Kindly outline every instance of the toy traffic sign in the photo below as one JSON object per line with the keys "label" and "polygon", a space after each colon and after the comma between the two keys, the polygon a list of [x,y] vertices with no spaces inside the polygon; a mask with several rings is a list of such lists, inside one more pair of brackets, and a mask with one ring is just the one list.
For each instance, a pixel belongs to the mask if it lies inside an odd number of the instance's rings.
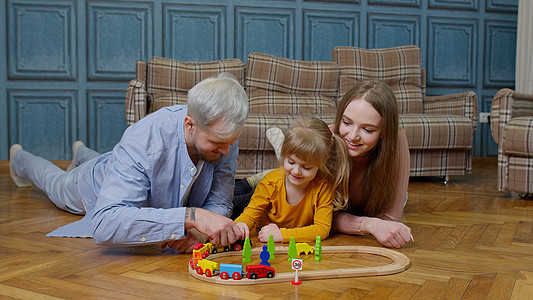
{"label": "toy traffic sign", "polygon": [[303,263],[301,259],[292,259],[292,269],[295,270],[295,278],[292,282],[293,285],[299,285],[302,283],[299,279],[298,281],[298,270],[301,270],[303,266]]}

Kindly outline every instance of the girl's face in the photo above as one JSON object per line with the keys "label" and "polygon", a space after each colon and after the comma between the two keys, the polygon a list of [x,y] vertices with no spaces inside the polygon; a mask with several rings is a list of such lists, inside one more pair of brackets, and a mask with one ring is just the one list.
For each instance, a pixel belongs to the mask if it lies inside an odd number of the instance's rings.
{"label": "girl's face", "polygon": [[299,159],[294,155],[290,155],[284,159],[284,169],[287,175],[287,180],[294,185],[299,186],[307,184],[312,181],[315,177],[318,171],[318,166],[312,165],[305,162]]}
{"label": "girl's face", "polygon": [[348,104],[342,116],[339,131],[340,135],[344,138],[349,154],[353,158],[359,157],[370,151],[378,142],[381,135],[381,129],[382,117],[374,108],[370,103],[362,99],[355,99]]}

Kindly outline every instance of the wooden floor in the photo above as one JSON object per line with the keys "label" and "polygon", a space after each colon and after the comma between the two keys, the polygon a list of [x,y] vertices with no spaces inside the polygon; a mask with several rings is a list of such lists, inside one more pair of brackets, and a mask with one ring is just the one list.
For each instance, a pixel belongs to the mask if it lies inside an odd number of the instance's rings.
{"label": "wooden floor", "polygon": [[[281,299],[360,299],[533,299],[533,199],[523,200],[512,194],[496,191],[496,160],[492,158],[474,159],[472,175],[454,177],[452,183],[445,185],[437,178],[414,178],[409,185],[409,200],[405,209],[404,222],[413,229],[414,240],[399,251],[411,259],[411,266],[405,271],[394,275],[306,281],[298,287],[289,282],[242,286],[216,285],[197,280],[188,274],[187,267],[190,255],[179,255],[168,250],[162,251],[157,247],[129,247],[109,248],[98,246],[90,239],[48,238],[45,234],[58,227],[81,218],[55,208],[40,191],[29,188],[16,188],[10,179],[7,162],[0,162],[0,227],[2,234],[0,245],[0,298],[33,299],[62,298],[77,299],[94,298],[133,299],[174,299],[192,295],[196,299],[212,298]],[[369,255],[324,255],[322,263],[315,263],[312,256],[304,256],[303,270],[384,265],[389,263],[387,259]],[[323,246],[359,245],[380,246],[372,236],[359,237],[335,234],[322,242]],[[290,271],[286,254],[277,254],[273,265],[278,273]],[[65,168],[68,162],[57,162]]]}

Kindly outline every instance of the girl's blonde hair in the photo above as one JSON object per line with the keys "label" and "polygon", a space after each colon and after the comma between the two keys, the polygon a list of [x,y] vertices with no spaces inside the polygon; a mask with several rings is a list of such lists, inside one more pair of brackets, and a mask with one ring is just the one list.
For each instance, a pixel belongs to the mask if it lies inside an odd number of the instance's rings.
{"label": "girl's blonde hair", "polygon": [[333,134],[326,123],[320,119],[312,118],[307,118],[294,123],[292,127],[285,133],[285,138],[282,147],[280,156],[282,160],[287,157],[293,155],[306,163],[318,166],[319,170],[318,176],[327,180],[331,185],[334,190],[334,197],[333,202],[335,210],[344,209],[348,206],[349,200],[349,177],[351,169],[350,157],[348,153],[343,139],[338,135]]}
{"label": "girl's blonde hair", "polygon": [[350,207],[351,212],[365,215],[366,216],[376,216],[391,204],[396,187],[398,178],[397,158],[398,138],[398,110],[395,96],[391,88],[386,84],[380,81],[372,80],[366,80],[358,83],[349,90],[343,97],[339,104],[336,116],[334,132],[339,134],[339,128],[346,108],[353,100],[362,99],[368,102],[382,116],[380,139],[376,146],[366,154],[369,158],[369,164],[361,183],[358,197],[366,200],[362,206],[358,207]]}

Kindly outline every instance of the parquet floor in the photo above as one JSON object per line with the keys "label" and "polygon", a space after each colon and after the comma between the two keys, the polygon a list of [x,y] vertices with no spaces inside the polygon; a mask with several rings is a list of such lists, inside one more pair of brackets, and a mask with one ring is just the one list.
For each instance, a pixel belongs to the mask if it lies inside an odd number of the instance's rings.
{"label": "parquet floor", "polygon": [[[437,178],[414,178],[409,185],[409,200],[405,209],[404,222],[413,229],[414,240],[399,251],[410,258],[411,266],[405,271],[394,275],[306,281],[298,287],[289,282],[242,286],[216,285],[200,281],[188,275],[187,266],[190,255],[179,255],[169,250],[161,251],[158,246],[109,248],[98,246],[90,239],[48,238],[44,234],[62,225],[81,218],[56,209],[41,192],[30,188],[18,189],[10,180],[7,162],[0,162],[0,227],[2,234],[0,241],[0,299],[74,299],[97,298],[128,299],[233,298],[258,299],[519,299],[533,299],[533,199],[523,200],[512,194],[496,191],[496,160],[492,158],[474,158],[472,175],[454,177],[452,183],[445,185]],[[347,266],[370,266],[388,264],[387,259],[370,255],[345,254],[341,255],[324,255],[324,260],[317,265],[312,257],[304,257],[304,270],[314,269],[341,268]],[[379,246],[372,236],[359,237],[336,234],[322,242],[323,246],[338,245],[362,245]],[[285,255],[276,253],[276,272],[289,272]],[[66,168],[67,162],[57,162]]]}

